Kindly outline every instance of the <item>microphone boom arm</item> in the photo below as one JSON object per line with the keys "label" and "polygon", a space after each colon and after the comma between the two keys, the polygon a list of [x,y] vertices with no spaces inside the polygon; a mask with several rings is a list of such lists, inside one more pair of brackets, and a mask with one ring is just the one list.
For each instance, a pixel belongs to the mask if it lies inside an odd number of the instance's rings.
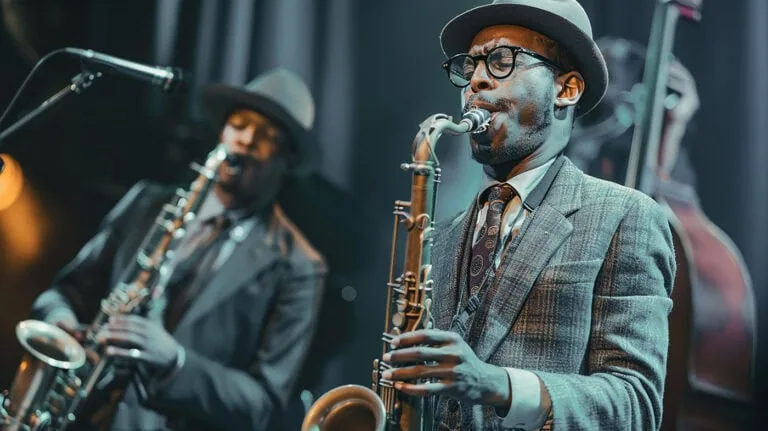
{"label": "microphone boom arm", "polygon": [[20,119],[0,133],[0,147],[2,147],[3,143],[6,138],[25,125],[33,119],[52,107],[57,105],[68,96],[72,94],[79,94],[85,89],[89,88],[96,79],[102,76],[100,72],[94,73],[84,70],[72,78],[72,82],[39,105],[38,107],[28,113]]}

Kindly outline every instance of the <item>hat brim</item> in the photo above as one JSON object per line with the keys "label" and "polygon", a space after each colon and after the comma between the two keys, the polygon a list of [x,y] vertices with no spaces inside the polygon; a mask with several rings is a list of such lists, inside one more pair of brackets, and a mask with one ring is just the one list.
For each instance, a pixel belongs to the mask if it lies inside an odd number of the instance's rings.
{"label": "hat brim", "polygon": [[221,127],[231,112],[236,109],[244,108],[252,110],[261,114],[273,121],[287,134],[296,158],[293,168],[294,173],[303,175],[315,170],[319,155],[319,147],[312,137],[311,132],[302,127],[285,109],[267,97],[242,90],[236,87],[220,83],[216,83],[205,86],[202,91],[203,108],[216,127]]}
{"label": "hat brim", "polygon": [[592,38],[576,26],[562,17],[542,9],[524,5],[498,3],[481,6],[462,13],[447,23],[441,32],[440,39],[443,52],[448,57],[467,51],[476,35],[485,28],[496,25],[517,25],[541,33],[556,42],[570,53],[576,63],[576,68],[585,79],[585,90],[577,108],[577,117],[587,114],[601,101],[607,89],[609,77],[606,63],[599,48]]}

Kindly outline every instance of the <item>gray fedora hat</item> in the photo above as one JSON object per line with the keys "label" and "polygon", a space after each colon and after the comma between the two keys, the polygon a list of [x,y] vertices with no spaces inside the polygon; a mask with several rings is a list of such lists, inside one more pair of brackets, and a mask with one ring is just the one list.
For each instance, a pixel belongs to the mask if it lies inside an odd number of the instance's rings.
{"label": "gray fedora hat", "polygon": [[311,135],[315,118],[315,107],[313,97],[305,82],[296,74],[286,69],[276,68],[259,75],[241,88],[219,83],[210,84],[203,88],[202,95],[205,110],[218,127],[222,125],[232,110],[242,108],[250,109],[267,117],[285,131],[296,154],[294,170],[298,173],[303,173],[315,167],[318,151],[316,142]]}
{"label": "gray fedora hat", "polygon": [[574,59],[576,69],[583,75],[585,82],[585,90],[577,110],[577,117],[586,114],[598,104],[607,90],[609,78],[606,63],[600,50],[593,38],[592,30],[589,18],[581,5],[575,0],[494,0],[493,3],[474,8],[455,17],[446,24],[441,33],[440,38],[443,51],[448,57],[467,51],[473,39],[482,29],[496,25],[518,25],[545,35],[566,49]]}

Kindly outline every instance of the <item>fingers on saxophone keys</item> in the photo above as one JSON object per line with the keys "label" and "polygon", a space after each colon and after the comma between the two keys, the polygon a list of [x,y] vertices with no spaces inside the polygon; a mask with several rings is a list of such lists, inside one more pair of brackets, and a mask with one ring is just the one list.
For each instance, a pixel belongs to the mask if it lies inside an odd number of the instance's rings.
{"label": "fingers on saxophone keys", "polygon": [[138,333],[144,333],[147,329],[147,321],[145,318],[135,315],[115,315],[110,317],[109,321],[109,325],[114,328],[124,329],[125,330]]}
{"label": "fingers on saxophone keys", "polygon": [[143,353],[138,349],[133,348],[129,349],[122,348],[113,346],[108,346],[105,350],[105,354],[110,357],[117,358],[128,359],[134,361],[143,361]]}
{"label": "fingers on saxophone keys", "polygon": [[440,347],[421,346],[410,347],[392,351],[385,353],[382,359],[386,362],[392,364],[400,364],[414,362],[436,361],[443,362],[456,362],[448,349]]}
{"label": "fingers on saxophone keys", "polygon": [[124,330],[116,329],[105,325],[98,333],[97,338],[97,343],[104,345],[114,345],[132,347],[140,347],[144,345],[144,341],[142,335]]}
{"label": "fingers on saxophone keys", "polygon": [[450,383],[440,382],[433,382],[421,384],[412,384],[400,382],[396,382],[394,387],[398,390],[408,395],[424,397],[445,392],[451,388]]}
{"label": "fingers on saxophone keys", "polygon": [[[452,366],[446,365],[430,365],[420,364],[401,368],[395,368],[384,370],[381,375],[383,379],[390,381],[409,381],[421,379],[441,379],[446,378],[451,379],[455,377]],[[394,384],[397,388],[397,383]]]}
{"label": "fingers on saxophone keys", "polygon": [[394,386],[394,382],[392,380],[384,378],[382,374],[382,376],[378,381],[378,385],[384,387],[392,387]]}
{"label": "fingers on saxophone keys", "polygon": [[393,342],[396,338],[398,336],[388,333],[384,332],[382,335],[381,341],[388,344],[389,348],[393,349],[397,348],[397,343]]}

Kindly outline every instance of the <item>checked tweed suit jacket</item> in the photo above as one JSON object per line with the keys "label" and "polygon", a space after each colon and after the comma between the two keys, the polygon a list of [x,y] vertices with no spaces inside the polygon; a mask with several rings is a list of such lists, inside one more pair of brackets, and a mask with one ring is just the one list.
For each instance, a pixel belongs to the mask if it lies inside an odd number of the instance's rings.
{"label": "checked tweed suit jacket", "polygon": [[[661,208],[650,198],[635,190],[588,176],[566,159],[540,206],[528,215],[518,234],[505,249],[496,275],[490,284],[464,338],[481,360],[495,365],[530,370],[540,377],[552,400],[551,428],[574,430],[655,430],[660,428],[668,343],[668,315],[673,305],[670,297],[676,270],[671,231]],[[437,225],[433,252],[434,300],[433,311],[437,328],[448,330],[459,305],[459,289],[467,289],[467,271],[477,210],[474,200],[469,209]],[[500,430],[502,420],[492,407],[466,404],[444,397],[436,400],[435,429]]]}

